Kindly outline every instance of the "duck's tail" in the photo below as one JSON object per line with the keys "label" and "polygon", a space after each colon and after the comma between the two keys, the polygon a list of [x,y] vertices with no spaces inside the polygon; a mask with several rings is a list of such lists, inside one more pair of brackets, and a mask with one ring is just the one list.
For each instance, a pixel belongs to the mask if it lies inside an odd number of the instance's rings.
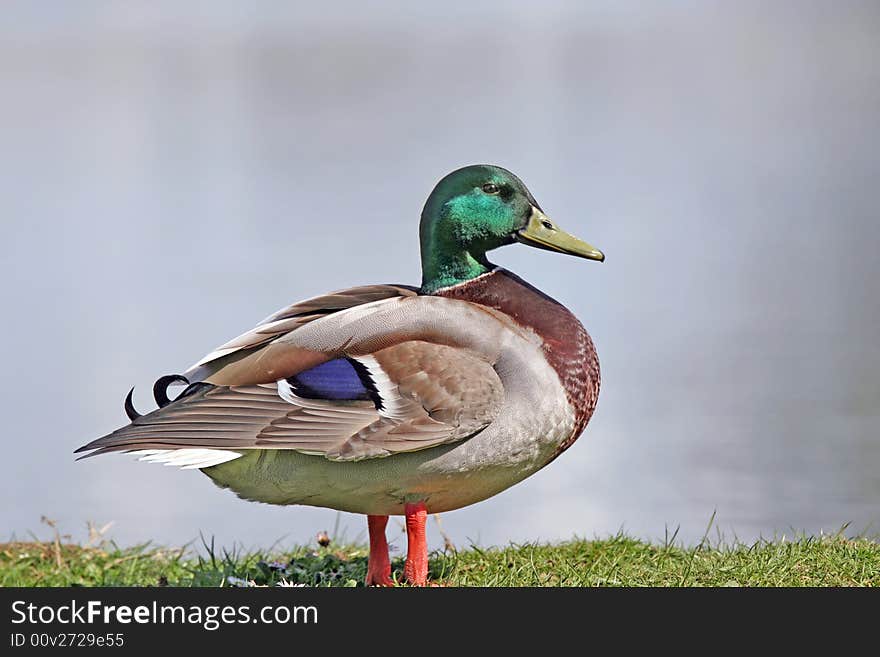
{"label": "duck's tail", "polygon": [[[90,452],[81,456],[77,460],[110,452],[128,452],[141,456],[140,460],[175,465],[185,468],[201,468],[219,464],[240,457],[240,453],[227,450],[195,447],[178,447],[153,433],[156,426],[163,424],[168,410],[173,410],[182,401],[195,401],[216,386],[202,382],[191,383],[184,375],[171,374],[160,377],[154,384],[153,393],[158,409],[143,415],[135,409],[132,398],[134,387],[129,391],[124,402],[124,409],[131,423],[107,435],[92,441],[78,448],[75,453]],[[176,398],[170,399],[167,389],[176,382],[188,385]]]}

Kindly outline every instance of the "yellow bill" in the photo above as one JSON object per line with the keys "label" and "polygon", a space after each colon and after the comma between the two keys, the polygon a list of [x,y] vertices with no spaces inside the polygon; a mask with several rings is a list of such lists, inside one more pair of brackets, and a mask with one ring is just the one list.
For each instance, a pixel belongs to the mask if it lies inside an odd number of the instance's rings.
{"label": "yellow bill", "polygon": [[526,226],[517,233],[517,238],[521,243],[538,248],[554,251],[601,262],[605,259],[604,254],[588,243],[563,231],[540,210],[533,206],[529,221]]}

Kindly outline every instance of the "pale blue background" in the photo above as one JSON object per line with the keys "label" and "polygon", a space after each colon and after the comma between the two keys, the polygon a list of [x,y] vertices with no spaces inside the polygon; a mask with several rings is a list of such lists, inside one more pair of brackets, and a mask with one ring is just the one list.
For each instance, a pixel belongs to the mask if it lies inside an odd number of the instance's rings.
{"label": "pale blue background", "polygon": [[[552,466],[489,502],[443,516],[445,528],[457,543],[499,544],[626,532],[653,539],[680,525],[683,540],[698,541],[714,509],[727,538],[837,529],[844,523],[876,533],[880,512],[878,221],[880,94],[880,6],[871,2],[603,2],[369,3],[235,3],[5,2],[0,23],[0,215],[2,219],[2,441],[0,538],[46,532],[39,515],[58,519],[62,531],[82,539],[86,520],[116,522],[109,535],[121,542],[185,543],[204,532],[225,546],[304,542],[336,521],[334,510],[256,506],[215,488],[205,476],[112,456],[74,464],[72,449],[124,423],[121,400],[134,383],[139,407],[149,407],[149,386],[157,376],[182,369],[280,306],[325,291],[365,282],[418,282],[417,220],[423,202],[437,178],[463,164],[494,161],[519,173],[552,219],[606,251],[604,266],[515,246],[496,253],[496,260],[568,305],[581,317],[599,347],[604,383],[596,414],[582,439]],[[350,539],[363,535],[363,519],[344,514],[339,521]]]}

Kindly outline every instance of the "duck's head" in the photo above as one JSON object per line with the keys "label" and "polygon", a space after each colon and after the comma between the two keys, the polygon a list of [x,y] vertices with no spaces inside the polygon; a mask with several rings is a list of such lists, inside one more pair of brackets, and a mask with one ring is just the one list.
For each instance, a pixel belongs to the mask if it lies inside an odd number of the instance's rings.
{"label": "duck's head", "polygon": [[428,294],[441,288],[467,281],[491,270],[493,266],[486,258],[485,252],[517,241],[530,246],[603,262],[604,256],[598,249],[560,229],[542,210],[522,181],[510,171],[494,165],[472,165],[454,171],[440,180],[427,200],[421,216],[420,233],[422,268],[422,291]]}

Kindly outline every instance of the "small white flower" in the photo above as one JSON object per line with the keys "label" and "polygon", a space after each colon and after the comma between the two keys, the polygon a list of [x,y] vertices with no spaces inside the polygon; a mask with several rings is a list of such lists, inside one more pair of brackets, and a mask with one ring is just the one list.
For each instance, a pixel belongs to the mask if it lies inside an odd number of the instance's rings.
{"label": "small white flower", "polygon": [[234,587],[240,587],[244,588],[257,586],[255,582],[251,580],[248,580],[232,576],[226,577],[226,583]]}

